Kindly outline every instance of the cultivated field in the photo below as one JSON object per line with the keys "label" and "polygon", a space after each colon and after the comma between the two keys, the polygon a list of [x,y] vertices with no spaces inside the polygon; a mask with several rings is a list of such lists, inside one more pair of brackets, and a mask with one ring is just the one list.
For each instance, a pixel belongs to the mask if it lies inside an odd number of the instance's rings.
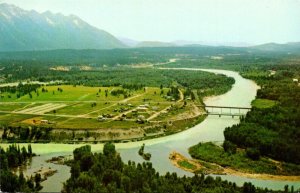
{"label": "cultivated field", "polygon": [[[111,135],[117,135],[121,138],[128,138],[128,136],[132,136],[136,137],[166,132],[167,128],[177,129],[172,125],[172,121],[185,120],[202,115],[203,111],[197,108],[194,101],[188,100],[184,101],[183,91],[179,89],[180,98],[176,100],[165,94],[171,89],[167,88],[148,87],[137,90],[130,90],[119,87],[93,87],[65,85],[60,85],[56,86],[44,86],[37,89],[36,91],[18,98],[17,94],[7,93],[1,93],[0,106],[0,120],[2,124],[25,127],[30,126],[45,127],[49,127],[53,129],[57,132],[69,132],[74,129],[79,132],[90,131],[103,135],[102,131]],[[120,137],[120,132],[123,131],[124,137]],[[124,93],[116,94],[117,92],[124,91]]]}

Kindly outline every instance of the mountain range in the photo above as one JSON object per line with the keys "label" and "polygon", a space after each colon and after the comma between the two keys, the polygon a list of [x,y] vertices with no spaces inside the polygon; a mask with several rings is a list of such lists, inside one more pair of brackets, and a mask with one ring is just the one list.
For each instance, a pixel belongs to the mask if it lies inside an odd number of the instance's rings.
{"label": "mountain range", "polygon": [[246,43],[227,42],[223,43],[213,42],[189,41],[182,40],[170,42],[150,41],[138,41],[127,38],[117,38],[105,31],[97,28],[91,25],[74,15],[66,16],[59,13],[55,14],[49,11],[39,13],[33,10],[30,11],[24,10],[16,6],[4,3],[0,3],[0,52],[15,51],[28,51],[43,50],[66,49],[103,49],[143,47],[177,47],[181,46],[196,47],[205,45],[208,46],[221,46],[244,47],[252,48],[257,50],[266,51],[289,51],[300,50],[300,43],[293,43],[281,44],[271,43],[255,46],[250,45]]}
{"label": "mountain range", "polygon": [[92,26],[82,20],[78,17],[73,15],[67,16],[60,14],[55,14],[49,11],[43,13],[39,13],[35,11],[27,11],[13,5],[2,3],[0,6],[0,51],[13,51],[36,50],[65,49],[101,49],[122,48],[127,46],[112,35],[105,31]]}

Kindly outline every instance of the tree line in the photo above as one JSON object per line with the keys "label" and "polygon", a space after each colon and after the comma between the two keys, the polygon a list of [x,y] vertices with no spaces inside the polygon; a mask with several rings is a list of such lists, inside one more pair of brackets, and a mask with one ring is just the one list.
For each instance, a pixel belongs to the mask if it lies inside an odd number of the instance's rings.
{"label": "tree line", "polygon": [[[62,192],[72,192],[91,193],[95,192],[100,193],[130,193],[134,192],[139,193],[167,193],[194,193],[198,192],[207,193],[215,193],[219,192],[230,193],[265,193],[274,192],[271,190],[258,188],[250,183],[246,183],[241,187],[239,187],[234,183],[223,180],[219,177],[214,178],[210,176],[206,176],[197,174],[192,177],[180,177],[175,173],[170,173],[168,172],[164,175],[159,174],[153,167],[151,162],[143,163],[136,163],[130,160],[126,165],[122,160],[120,156],[116,151],[114,145],[110,143],[106,143],[104,146],[103,153],[92,153],[91,149],[88,145],[75,149],[73,153],[74,159],[71,163],[71,176],[64,185]],[[273,191],[277,193],[282,191]]]}
{"label": "tree line", "polygon": [[11,126],[3,125],[2,128],[3,131],[2,136],[2,140],[5,141],[22,142],[41,141],[50,141],[51,139],[51,132],[52,128],[51,127],[47,127],[27,126],[20,126],[14,127],[16,126]]}
{"label": "tree line", "polygon": [[27,149],[24,147],[21,148],[14,144],[10,146],[5,150],[0,146],[0,161],[1,165],[0,180],[0,185],[1,191],[8,192],[37,192],[42,189],[41,182],[41,175],[37,174],[33,177],[25,178],[22,171],[17,175],[11,171],[12,169],[20,166],[25,164],[35,155],[32,151],[31,145],[29,144]]}

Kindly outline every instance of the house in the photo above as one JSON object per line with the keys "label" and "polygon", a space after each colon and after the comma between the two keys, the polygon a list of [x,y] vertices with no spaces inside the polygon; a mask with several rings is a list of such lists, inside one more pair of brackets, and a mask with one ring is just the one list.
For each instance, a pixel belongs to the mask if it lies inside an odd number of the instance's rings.
{"label": "house", "polygon": [[149,105],[139,105],[137,108],[138,111],[147,111],[149,107]]}
{"label": "house", "polygon": [[102,122],[103,121],[107,120],[107,118],[101,115],[99,116],[98,116],[97,120]]}
{"label": "house", "polygon": [[41,120],[41,124],[48,124],[50,122],[47,120]]}
{"label": "house", "polygon": [[138,119],[143,120],[145,119],[145,116],[141,115],[140,116],[139,114]]}
{"label": "house", "polygon": [[140,111],[147,111],[149,109],[146,107],[138,107],[137,110]]}

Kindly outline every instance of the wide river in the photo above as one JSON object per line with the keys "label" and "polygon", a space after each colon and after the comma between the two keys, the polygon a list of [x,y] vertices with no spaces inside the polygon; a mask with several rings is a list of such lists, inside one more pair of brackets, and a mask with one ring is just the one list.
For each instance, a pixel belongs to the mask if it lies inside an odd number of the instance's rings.
{"label": "wide river", "polygon": [[[170,153],[175,150],[180,153],[190,158],[188,151],[189,147],[198,143],[207,141],[220,142],[224,141],[224,137],[223,132],[225,128],[233,125],[239,123],[239,119],[226,116],[219,117],[219,116],[210,115],[202,122],[194,127],[179,133],[173,135],[137,142],[120,143],[116,144],[116,148],[121,155],[124,162],[131,160],[138,162],[143,162],[144,160],[137,154],[138,150],[144,142],[146,146],[144,151],[152,153],[151,163],[152,161],[154,168],[162,174],[169,172],[175,172],[181,176],[185,175],[192,176],[193,174],[182,170],[172,165],[168,158]],[[32,159],[32,162],[25,173],[30,175],[42,167],[46,168],[50,167],[59,171],[42,183],[43,188],[41,192],[60,192],[63,184],[70,176],[70,168],[63,165],[55,165],[44,161],[54,156],[65,155],[71,155],[74,149],[83,145],[55,144],[32,144],[33,151],[40,155]],[[206,105],[217,105],[230,106],[251,107],[251,101],[255,98],[257,89],[259,88],[253,81],[245,79],[236,72],[223,70],[181,68],[175,70],[200,70],[227,75],[226,76],[235,78],[235,83],[230,91],[222,95],[218,96],[209,97],[204,100]],[[222,179],[234,182],[238,185],[242,186],[244,182],[250,182],[256,186],[261,187],[265,187],[276,190],[283,189],[285,185],[294,186],[295,189],[300,188],[300,182],[252,179],[251,178],[229,175],[221,175]],[[92,151],[101,151],[103,147],[103,144],[91,144],[92,148]],[[9,144],[0,144],[1,146],[5,147]]]}

